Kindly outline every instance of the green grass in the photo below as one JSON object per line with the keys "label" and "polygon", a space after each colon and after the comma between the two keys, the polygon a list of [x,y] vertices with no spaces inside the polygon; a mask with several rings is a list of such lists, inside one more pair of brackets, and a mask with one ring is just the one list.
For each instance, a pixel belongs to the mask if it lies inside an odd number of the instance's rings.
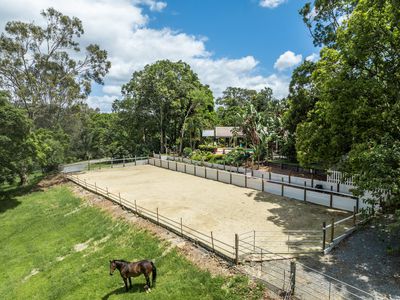
{"label": "green grass", "polygon": [[[85,206],[85,202],[73,196],[70,190],[65,186],[51,188],[46,191],[39,191],[20,196],[20,189],[8,187],[6,192],[4,186],[0,198],[0,241],[0,264],[2,268],[0,275],[0,299],[259,299],[263,292],[260,286],[252,287],[247,278],[242,276],[225,277],[219,276],[213,277],[207,272],[200,270],[174,250],[163,256],[161,255],[168,245],[158,240],[148,232],[131,225],[122,220],[112,220],[110,216],[94,207]],[[133,279],[133,288],[126,294],[118,272],[113,276],[109,276],[109,259],[141,260],[145,258],[155,259],[158,270],[157,287],[147,294],[143,290],[145,280],[143,276]],[[85,250],[78,252],[74,250],[74,245],[87,242],[88,246]],[[38,274],[28,277],[33,270],[37,270]]]}

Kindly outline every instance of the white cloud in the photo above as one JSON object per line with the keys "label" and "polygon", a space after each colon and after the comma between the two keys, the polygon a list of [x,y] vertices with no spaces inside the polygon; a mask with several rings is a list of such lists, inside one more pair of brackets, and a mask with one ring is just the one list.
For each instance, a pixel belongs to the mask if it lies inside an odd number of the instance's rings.
{"label": "white cloud", "polygon": [[167,3],[166,2],[151,0],[134,0],[133,3],[134,4],[140,5],[140,4],[149,6],[150,10],[159,12],[163,10],[167,5]]}
{"label": "white cloud", "polygon": [[261,0],[259,3],[260,6],[266,8],[273,8],[277,7],[287,1],[285,0]]}
{"label": "white cloud", "polygon": [[313,62],[317,62],[319,59],[319,54],[315,53],[312,53],[312,54],[306,57],[305,60]]}
{"label": "white cloud", "polygon": [[302,55],[300,54],[296,55],[294,52],[290,51],[286,51],[285,53],[281,54],[274,64],[274,68],[280,71],[290,68],[299,64],[302,60]]}
{"label": "white cloud", "polygon": [[[83,47],[90,43],[96,43],[108,51],[109,58],[113,64],[105,80],[105,85],[101,90],[105,95],[89,97],[88,102],[91,106],[99,107],[104,111],[110,111],[112,102],[120,95],[120,86],[129,81],[133,72],[142,69],[145,65],[161,59],[169,59],[173,61],[182,60],[190,64],[203,83],[208,84],[213,91],[215,97],[220,96],[223,90],[229,86],[236,86],[255,89],[260,89],[266,86],[273,88],[276,97],[283,97],[287,95],[289,79],[279,74],[261,75],[257,70],[259,62],[251,55],[237,58],[224,58],[216,59],[210,51],[206,49],[205,38],[178,32],[168,28],[154,29],[149,26],[149,17],[145,14],[139,5],[148,5],[152,9],[152,3],[161,3],[160,1],[137,0],[133,2],[129,0],[75,0],[73,4],[64,0],[12,0],[14,1],[0,0],[0,27],[2,31],[5,23],[10,20],[19,20],[27,22],[34,21],[38,24],[43,23],[40,11],[49,7],[53,7],[66,15],[78,17],[82,20],[85,32],[80,41]],[[162,5],[158,4],[158,10]],[[153,10],[157,10],[154,5]]]}

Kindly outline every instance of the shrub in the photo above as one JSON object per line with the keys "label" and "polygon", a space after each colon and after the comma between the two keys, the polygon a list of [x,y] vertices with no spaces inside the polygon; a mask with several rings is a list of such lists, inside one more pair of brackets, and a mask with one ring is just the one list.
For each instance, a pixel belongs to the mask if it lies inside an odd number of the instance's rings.
{"label": "shrub", "polygon": [[244,163],[250,156],[250,154],[246,152],[243,148],[239,147],[237,148],[236,148],[227,154],[225,156],[225,160],[226,164],[232,165],[236,165],[238,164],[240,165]]}
{"label": "shrub", "polygon": [[189,147],[185,147],[183,150],[183,156],[186,157],[190,157],[192,154],[193,150]]}
{"label": "shrub", "polygon": [[214,152],[216,147],[213,145],[199,145],[199,150],[210,152]]}

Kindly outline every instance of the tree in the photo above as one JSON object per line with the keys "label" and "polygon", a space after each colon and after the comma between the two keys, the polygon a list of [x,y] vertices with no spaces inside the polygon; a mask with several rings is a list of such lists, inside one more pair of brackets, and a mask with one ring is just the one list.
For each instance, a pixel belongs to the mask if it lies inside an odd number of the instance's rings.
{"label": "tree", "polygon": [[163,60],[147,66],[141,71],[134,72],[130,81],[122,87],[123,99],[114,103],[113,107],[122,122],[130,125],[126,132],[131,141],[142,147],[141,151],[158,151],[162,153],[167,149],[176,147],[179,152],[183,149],[185,133],[190,120],[201,114],[210,114],[213,110],[213,98],[208,86],[202,85],[197,76],[191,69],[189,65],[181,61],[177,62],[172,62],[168,60]]}
{"label": "tree", "polygon": [[315,69],[316,65],[315,63],[308,61],[304,61],[301,65],[294,70],[289,87],[289,94],[287,98],[288,109],[285,112],[283,116],[283,125],[286,130],[284,154],[291,160],[296,160],[296,155],[295,142],[297,125],[307,120],[308,113],[314,108],[317,98],[315,88],[312,79],[312,74]]}
{"label": "tree", "polygon": [[384,189],[391,208],[400,207],[400,185],[397,172],[400,160],[398,148],[400,137],[400,79],[400,40],[399,5],[397,1],[382,0],[378,1],[368,0],[359,0],[351,15],[336,31],[335,48],[325,47],[321,52],[321,59],[317,64],[312,76],[312,80],[318,95],[318,99],[313,110],[309,114],[307,120],[297,127],[297,153],[301,163],[319,162],[328,166],[336,166],[347,173],[355,176],[356,183],[359,188],[357,192],[361,194],[367,190],[382,199]]}
{"label": "tree", "polygon": [[27,118],[24,111],[15,107],[10,103],[8,94],[4,92],[0,91],[0,183],[6,182],[13,182],[16,176],[19,176],[21,185],[24,185],[27,181],[28,172],[32,170],[35,154],[35,150],[30,136],[31,124]]}
{"label": "tree", "polygon": [[348,19],[359,1],[360,0],[315,0],[312,5],[310,1],[306,3],[299,12],[303,19],[303,21],[309,30],[315,46],[320,46],[325,45],[331,47],[335,47],[337,31],[343,25],[343,21]]}
{"label": "tree", "polygon": [[26,23],[18,21],[8,22],[5,27],[5,32],[0,35],[0,88],[10,91],[12,102],[26,110],[30,119],[34,121],[36,127],[52,128],[57,124],[65,108],[75,103],[82,102],[91,91],[91,82],[95,82],[101,84],[111,65],[107,58],[107,52],[94,44],[88,45],[82,59],[76,59],[77,56],[82,56],[80,46],[77,40],[84,32],[82,23],[78,18],[65,16],[51,7],[40,14],[46,19],[47,26],[43,27],[30,23]]}

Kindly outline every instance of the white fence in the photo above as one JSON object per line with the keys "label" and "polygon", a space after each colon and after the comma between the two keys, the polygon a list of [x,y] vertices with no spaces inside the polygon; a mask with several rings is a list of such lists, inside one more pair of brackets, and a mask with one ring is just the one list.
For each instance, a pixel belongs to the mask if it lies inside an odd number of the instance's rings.
{"label": "white fence", "polygon": [[343,174],[341,172],[334,170],[328,170],[327,181],[328,182],[342,184],[349,185],[353,186],[354,185],[352,177],[348,178],[345,180],[343,180],[344,178]]}
{"label": "white fence", "polygon": [[331,184],[331,189],[326,189],[316,188],[316,184],[323,184],[319,182],[321,181],[302,178],[303,184],[299,184],[300,177],[296,177],[266,172],[252,170],[241,167],[237,167],[208,163],[204,162],[203,166],[198,165],[198,162],[183,158],[179,158],[180,161],[173,157],[167,157],[173,160],[150,158],[148,162],[152,165],[197,176],[243,187],[249,188],[298,200],[337,209],[353,212],[355,207],[357,212],[361,209],[369,206],[364,201],[348,193],[338,192],[333,189]]}

